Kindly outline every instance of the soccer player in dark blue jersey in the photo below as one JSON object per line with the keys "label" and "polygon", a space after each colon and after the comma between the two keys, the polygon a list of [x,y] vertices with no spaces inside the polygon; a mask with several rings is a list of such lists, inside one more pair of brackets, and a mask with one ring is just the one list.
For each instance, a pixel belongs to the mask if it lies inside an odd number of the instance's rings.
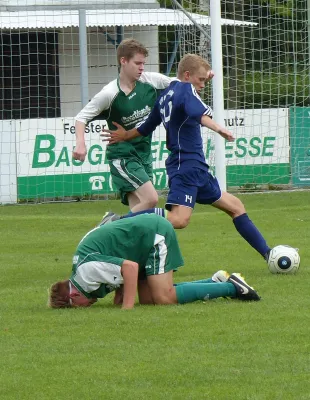
{"label": "soccer player in dark blue jersey", "polygon": [[[203,89],[210,75],[211,67],[204,59],[197,55],[187,54],[180,62],[178,68],[178,79],[172,82],[166,90],[161,94],[148,118],[138,127],[126,132],[119,124],[114,125],[119,129],[115,131],[107,130],[102,136],[111,144],[124,140],[129,140],[140,135],[146,136],[152,133],[162,122],[166,130],[166,146],[171,152],[166,162],[166,167],[169,180],[169,192],[166,204],[166,209],[153,208],[137,213],[130,213],[122,218],[130,217],[142,213],[156,213],[168,219],[175,228],[183,228],[188,225],[195,203],[204,204],[210,204],[230,215],[239,234],[256,250],[267,260],[270,249],[260,232],[249,218],[241,200],[229,193],[221,191],[217,179],[209,172],[209,168],[204,155],[201,133],[201,125],[207,127],[220,135],[228,141],[234,141],[232,133],[212,120],[212,110],[201,99],[198,93]],[[104,222],[116,216],[108,214]]]}

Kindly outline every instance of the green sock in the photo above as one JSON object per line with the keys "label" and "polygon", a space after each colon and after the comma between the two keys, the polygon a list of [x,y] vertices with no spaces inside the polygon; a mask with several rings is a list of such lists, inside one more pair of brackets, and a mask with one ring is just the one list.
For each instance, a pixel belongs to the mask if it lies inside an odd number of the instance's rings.
{"label": "green sock", "polygon": [[174,286],[178,286],[191,283],[197,283],[195,284],[199,283],[197,284],[204,283],[215,283],[211,278],[207,278],[207,279],[200,280],[188,282],[182,282],[174,284]]}
{"label": "green sock", "polygon": [[201,284],[193,283],[189,283],[175,287],[177,299],[179,304],[190,303],[199,300],[206,300],[221,297],[236,297],[236,289],[234,285],[230,282],[223,282],[219,283],[199,283]]}

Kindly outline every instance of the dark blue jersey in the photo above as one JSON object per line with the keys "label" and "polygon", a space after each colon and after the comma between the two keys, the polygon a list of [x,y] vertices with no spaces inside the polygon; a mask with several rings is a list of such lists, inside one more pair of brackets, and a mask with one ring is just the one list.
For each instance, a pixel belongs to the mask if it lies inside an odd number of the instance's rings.
{"label": "dark blue jersey", "polygon": [[210,107],[203,103],[192,84],[183,82],[176,80],[171,83],[167,89],[158,98],[152,111],[147,118],[138,128],[139,133],[144,136],[149,135],[162,122],[166,130],[166,146],[171,153],[166,162],[167,172],[170,177],[175,173],[189,168],[196,167],[207,170],[208,166],[205,158],[201,133],[201,119],[204,114],[212,117],[212,111]]}

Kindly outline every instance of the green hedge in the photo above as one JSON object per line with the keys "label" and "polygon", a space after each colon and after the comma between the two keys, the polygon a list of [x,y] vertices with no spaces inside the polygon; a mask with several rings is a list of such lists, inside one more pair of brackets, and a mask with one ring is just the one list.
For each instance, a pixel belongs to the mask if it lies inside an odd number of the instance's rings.
{"label": "green hedge", "polygon": [[[297,106],[310,106],[310,80],[308,74],[295,72],[285,73],[277,73],[273,72],[268,74],[256,71],[250,72],[237,79],[236,91],[232,93],[236,98],[236,102],[240,108],[248,108],[261,107],[265,108]],[[231,80],[229,77],[224,77],[225,102],[231,96],[232,90],[230,90]]]}

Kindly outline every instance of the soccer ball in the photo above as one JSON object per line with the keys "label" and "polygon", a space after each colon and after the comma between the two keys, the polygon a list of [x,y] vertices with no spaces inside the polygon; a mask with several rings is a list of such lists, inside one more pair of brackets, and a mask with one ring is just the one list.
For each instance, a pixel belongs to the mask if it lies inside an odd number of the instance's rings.
{"label": "soccer ball", "polygon": [[285,274],[291,274],[296,273],[299,268],[300,262],[300,257],[298,253],[298,249],[285,245],[279,245],[272,248],[268,260],[268,267],[270,272],[274,274],[280,273]]}

